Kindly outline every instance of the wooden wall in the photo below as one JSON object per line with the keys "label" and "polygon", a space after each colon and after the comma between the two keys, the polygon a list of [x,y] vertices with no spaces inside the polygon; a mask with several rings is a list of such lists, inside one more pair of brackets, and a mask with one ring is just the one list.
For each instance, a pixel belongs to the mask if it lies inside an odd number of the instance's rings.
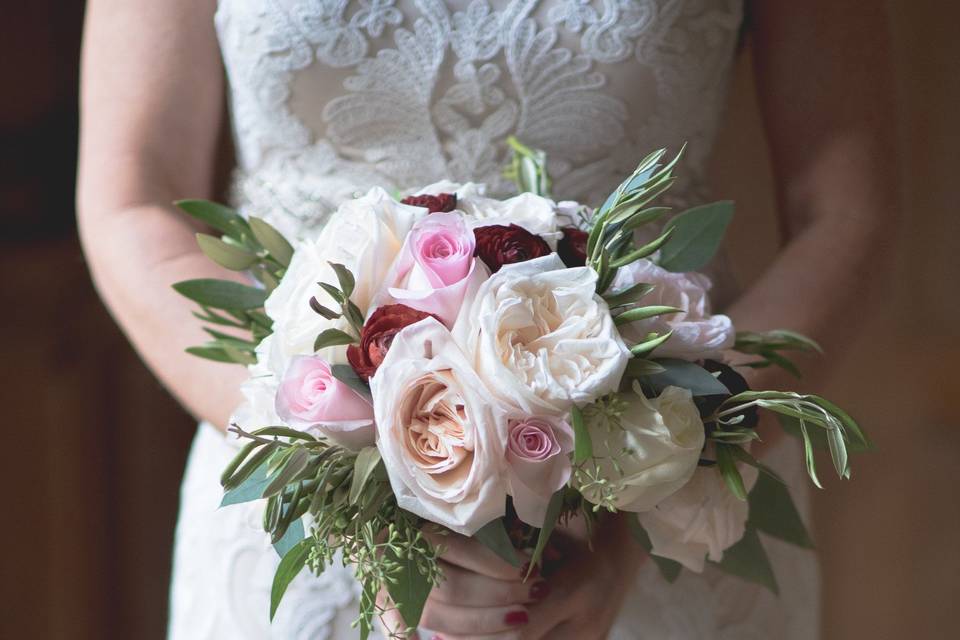
{"label": "wooden wall", "polygon": [[[7,6],[0,31],[0,196],[0,334],[3,338],[0,375],[5,422],[1,432],[5,506],[0,522],[0,638],[108,639],[163,638],[170,550],[179,476],[194,426],[141,365],[111,321],[91,287],[73,231],[72,182],[76,130],[76,60],[82,4],[79,0],[39,0]],[[830,393],[855,409],[880,443],[880,452],[858,459],[855,480],[817,496],[817,533],[824,561],[826,639],[946,638],[960,594],[960,508],[955,479],[960,448],[960,379],[952,364],[960,360],[957,330],[960,234],[955,175],[960,165],[958,10],[940,0],[891,3],[895,22],[901,108],[906,211],[897,278],[890,285],[889,311],[873,322],[828,384]],[[769,191],[748,187],[743,176],[766,174],[762,135],[756,125],[746,59],[737,78],[729,125],[723,135],[716,173],[720,194],[737,198],[740,207],[733,238],[734,247],[754,247],[773,233]],[[753,250],[741,252],[736,267],[747,281],[770,259]]]}

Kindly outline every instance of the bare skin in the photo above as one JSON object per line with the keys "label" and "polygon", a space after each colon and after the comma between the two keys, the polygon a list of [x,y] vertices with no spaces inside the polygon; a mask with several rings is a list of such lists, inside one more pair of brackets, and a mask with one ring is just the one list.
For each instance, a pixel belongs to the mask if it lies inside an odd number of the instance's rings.
{"label": "bare skin", "polygon": [[[204,340],[198,322],[188,322],[193,305],[169,290],[174,281],[202,277],[238,277],[212,265],[196,248],[191,225],[169,205],[179,197],[212,197],[213,158],[223,110],[222,70],[212,22],[215,0],[92,0],[88,4],[84,52],[78,214],[81,235],[95,281],[109,309],[151,369],[192,414],[223,428],[239,399],[243,369],[205,362],[182,353],[184,348]],[[755,72],[776,180],[783,248],[770,268],[728,311],[740,329],[791,328],[816,338],[835,356],[854,333],[868,308],[874,284],[882,284],[897,204],[894,120],[885,15],[876,3],[838,3],[827,0],[764,0],[753,7]],[[550,578],[550,593],[534,602],[528,587],[476,543],[466,542],[444,559],[453,567],[450,584],[435,591],[427,603],[425,624],[448,638],[603,638],[616,616],[618,604],[607,596],[625,591],[642,559],[625,537],[623,523],[613,522],[592,557],[574,551],[565,568]],[[753,388],[775,388],[786,384],[771,372],[750,372]],[[527,614],[527,624],[508,624],[505,615],[519,610]]]}

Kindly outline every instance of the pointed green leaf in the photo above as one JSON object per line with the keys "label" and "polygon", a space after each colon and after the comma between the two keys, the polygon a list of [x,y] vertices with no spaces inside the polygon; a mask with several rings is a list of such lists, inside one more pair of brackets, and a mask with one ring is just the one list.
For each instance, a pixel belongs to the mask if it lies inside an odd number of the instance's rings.
{"label": "pointed green leaf", "polygon": [[553,495],[548,504],[543,526],[539,531],[537,541],[529,563],[529,569],[527,574],[524,579],[529,578],[535,568],[540,562],[544,551],[554,528],[559,518],[563,502],[564,489],[562,488]]}
{"label": "pointed green leaf", "polygon": [[708,371],[695,363],[673,358],[661,358],[653,361],[662,368],[662,372],[647,375],[641,380],[642,384],[651,388],[658,394],[668,386],[674,386],[689,389],[693,396],[730,395],[727,387]]}
{"label": "pointed green leaf", "polygon": [[239,247],[224,242],[218,238],[198,232],[196,239],[200,248],[204,254],[216,263],[228,269],[239,271],[246,270],[258,260],[256,255]]}
{"label": "pointed green leaf", "polygon": [[793,501],[788,488],[783,484],[764,474],[760,474],[749,496],[749,525],[771,536],[804,548],[814,548],[812,540]]}
{"label": "pointed green leaf", "polygon": [[342,264],[330,262],[330,265],[333,269],[337,277],[340,289],[342,291],[345,298],[349,298],[353,293],[355,286],[355,278],[351,271]]}
{"label": "pointed green leaf", "polygon": [[666,371],[665,367],[660,364],[656,361],[639,358],[632,358],[628,361],[624,377],[635,378],[654,375],[662,373]]}
{"label": "pointed green leaf", "polygon": [[381,456],[379,450],[376,446],[370,446],[362,449],[355,459],[353,473],[349,495],[349,500],[350,504],[356,504],[365,486],[374,472],[376,468],[381,462]]}
{"label": "pointed green leaf", "polygon": [[239,364],[231,355],[219,347],[196,346],[194,347],[188,347],[185,352],[198,357],[218,362],[234,364]]}
{"label": "pointed green leaf", "polygon": [[173,204],[192,217],[221,232],[239,240],[244,232],[249,228],[247,222],[232,208],[213,202],[205,200],[188,200],[175,201]]}
{"label": "pointed green leaf", "polygon": [[717,468],[727,486],[736,498],[743,501],[747,499],[747,492],[740,472],[736,465],[736,459],[733,454],[729,451],[728,447],[738,446],[732,445],[717,443],[715,445]]}
{"label": "pointed green leaf", "polygon": [[336,364],[331,366],[331,374],[341,382],[345,384],[362,397],[372,404],[372,396],[368,384],[361,380],[354,370],[348,365]]}
{"label": "pointed green leaf", "polygon": [[589,459],[593,457],[593,452],[592,441],[588,430],[585,424],[583,414],[579,407],[573,405],[571,409],[571,417],[575,440],[574,449],[574,464],[581,464]]}
{"label": "pointed green leaf", "polygon": [[271,591],[270,618],[272,622],[283,596],[289,585],[305,566],[308,559],[312,541],[312,538],[305,538],[291,548],[281,560],[274,576]]}
{"label": "pointed green leaf", "polygon": [[775,594],[779,594],[779,590],[772,566],[760,539],[755,529],[748,527],[742,539],[736,544],[725,551],[721,562],[712,564],[721,570],[767,588]]}
{"label": "pointed green leaf", "polygon": [[406,624],[410,627],[418,626],[427,597],[432,589],[432,585],[425,575],[421,573],[415,560],[409,552],[404,558],[397,556],[394,547],[388,547],[384,553],[392,562],[400,566],[400,571],[392,576],[395,580],[387,582],[387,589],[390,596]]}
{"label": "pointed green leaf", "polygon": [[278,555],[282,558],[297,544],[304,540],[306,536],[303,521],[299,519],[288,526],[284,534],[273,546]]}
{"label": "pointed green leaf", "polygon": [[645,283],[638,283],[628,288],[611,294],[609,293],[604,296],[609,308],[613,309],[617,307],[635,303],[644,296],[656,288],[656,285]]}
{"label": "pointed green leaf", "polygon": [[272,226],[265,221],[252,215],[249,219],[249,225],[254,236],[263,248],[279,263],[285,267],[289,266],[291,260],[294,252],[294,249],[282,234]]}
{"label": "pointed green leaf", "polygon": [[664,334],[653,337],[630,347],[631,353],[636,357],[643,357],[649,354],[669,339],[672,336],[673,332],[672,330]]}
{"label": "pointed green leaf", "polygon": [[317,351],[328,347],[346,345],[356,343],[357,339],[350,335],[340,330],[331,328],[325,330],[318,335],[314,344],[314,350]]}
{"label": "pointed green leaf", "polygon": [[268,461],[262,460],[255,467],[245,478],[240,484],[226,491],[221,501],[220,506],[222,507],[234,504],[238,504],[260,499],[269,482],[267,475]]}
{"label": "pointed green leaf", "polygon": [[655,317],[662,315],[669,315],[679,313],[683,313],[685,310],[676,307],[660,305],[649,305],[651,306],[638,307],[630,309],[619,314],[614,317],[615,324],[618,326]]}
{"label": "pointed green leaf", "polygon": [[307,450],[298,446],[293,451],[272,477],[270,482],[262,494],[264,498],[276,495],[283,491],[287,485],[294,481],[299,474],[306,468],[309,461],[309,454]]}
{"label": "pointed green leaf", "polygon": [[708,264],[719,247],[727,227],[733,215],[733,203],[729,201],[722,201],[693,208],[678,215],[669,222],[667,228],[674,228],[675,232],[661,249],[659,264],[665,269],[675,272],[684,272],[695,271],[702,268]]}
{"label": "pointed green leaf", "polygon": [[488,548],[509,564],[516,567],[520,567],[520,562],[513,545],[506,530],[504,523],[503,518],[497,518],[483,527],[474,534],[473,538]]}
{"label": "pointed green leaf", "polygon": [[266,291],[231,281],[212,279],[196,279],[176,283],[172,286],[177,292],[201,305],[218,309],[242,310],[258,308],[262,307],[268,295]]}

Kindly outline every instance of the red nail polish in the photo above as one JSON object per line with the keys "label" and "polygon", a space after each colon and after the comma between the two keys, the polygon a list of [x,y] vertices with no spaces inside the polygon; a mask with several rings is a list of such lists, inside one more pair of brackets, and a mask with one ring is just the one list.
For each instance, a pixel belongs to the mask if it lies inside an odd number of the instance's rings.
{"label": "red nail polish", "polygon": [[518,626],[528,624],[528,615],[526,611],[513,611],[507,613],[505,617],[505,624],[512,626]]}
{"label": "red nail polish", "polygon": [[535,600],[539,601],[547,597],[551,591],[549,584],[545,581],[538,581],[531,586],[530,593],[530,597]]}

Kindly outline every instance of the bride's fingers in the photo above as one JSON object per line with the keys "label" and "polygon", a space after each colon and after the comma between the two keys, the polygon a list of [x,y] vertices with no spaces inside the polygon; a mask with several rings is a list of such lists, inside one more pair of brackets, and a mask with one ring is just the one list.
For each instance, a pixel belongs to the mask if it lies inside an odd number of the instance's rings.
{"label": "bride's fingers", "polygon": [[431,597],[448,604],[473,607],[483,607],[503,605],[532,603],[545,598],[549,592],[549,587],[544,580],[530,580],[526,583],[514,580],[498,580],[442,561],[443,579],[438,587],[432,592]]}
{"label": "bride's fingers", "polygon": [[425,529],[425,535],[434,546],[442,546],[444,550],[442,557],[446,562],[483,575],[500,580],[515,581],[521,581],[524,575],[521,569],[511,565],[479,542],[457,534],[440,535]]}
{"label": "bride's fingers", "polygon": [[387,638],[407,638],[404,634],[407,626],[398,609],[393,606],[385,592],[381,590],[377,596],[377,604],[381,608],[381,612],[377,617],[379,623],[383,632],[382,635]]}
{"label": "bride's fingers", "polygon": [[419,626],[432,630],[442,637],[462,635],[472,637],[520,631],[528,622],[529,614],[526,608],[519,605],[487,607],[483,608],[456,606],[431,598],[426,602]]}

